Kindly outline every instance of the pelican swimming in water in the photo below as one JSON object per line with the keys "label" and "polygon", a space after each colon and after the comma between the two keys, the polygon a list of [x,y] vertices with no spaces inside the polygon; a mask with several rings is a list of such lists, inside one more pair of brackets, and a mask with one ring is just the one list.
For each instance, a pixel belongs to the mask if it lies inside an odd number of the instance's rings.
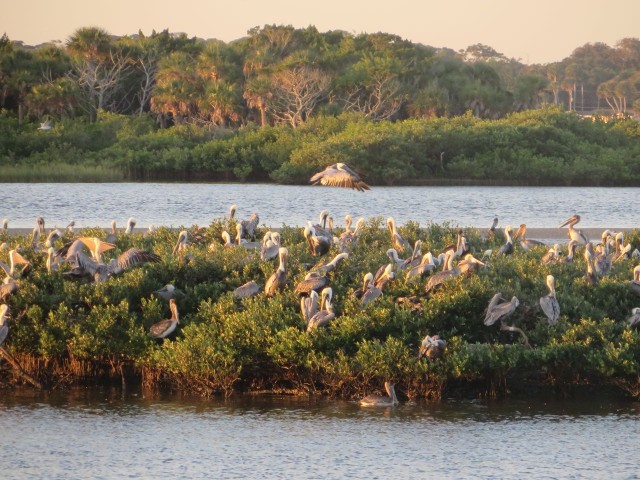
{"label": "pelican swimming in water", "polygon": [[504,232],[506,240],[505,244],[502,245],[498,251],[498,255],[511,255],[513,252],[513,241],[511,235],[513,231],[512,227],[509,225],[505,227]]}
{"label": "pelican swimming in water", "polygon": [[331,287],[327,287],[322,290],[321,297],[320,308],[309,320],[307,326],[307,332],[310,332],[315,329],[322,327],[328,326],[331,321],[335,318],[335,312],[331,303],[333,294]]}
{"label": "pelican swimming in water", "polygon": [[345,188],[349,188],[361,191],[369,190],[370,188],[363,180],[359,174],[346,164],[342,163],[337,163],[327,167],[322,171],[315,174],[310,178],[310,183],[314,185],[318,184]]}
{"label": "pelican swimming in water", "polygon": [[[630,318],[629,316],[628,323],[630,328],[634,328],[640,326],[640,308],[637,307],[632,309],[632,314]],[[0,340],[0,344],[2,343]]]}
{"label": "pelican swimming in water", "polygon": [[545,243],[537,240],[527,239],[526,236],[527,227],[526,224],[521,224],[518,230],[512,239],[515,240],[520,239],[520,244],[523,250],[528,251],[536,247],[541,246],[546,246]]}
{"label": "pelican swimming in water", "polygon": [[9,327],[7,323],[9,307],[5,303],[0,306],[0,346],[2,346],[8,335],[9,331]]}
{"label": "pelican swimming in water", "polygon": [[442,357],[444,353],[446,346],[446,341],[440,338],[439,335],[435,335],[431,336],[427,335],[423,340],[419,349],[418,360],[425,356],[430,359],[434,359]]}
{"label": "pelican swimming in water", "polygon": [[391,217],[388,217],[387,222],[387,226],[390,232],[391,236],[391,241],[393,248],[395,248],[398,253],[402,253],[406,250],[411,250],[411,247],[408,241],[403,238],[398,232],[396,226],[395,220]]}
{"label": "pelican swimming in water", "polygon": [[580,215],[576,214],[569,218],[558,227],[561,228],[568,225],[568,232],[569,240],[574,240],[580,244],[584,244],[588,243],[588,240],[581,230],[577,230],[573,227],[582,220],[581,219]]}
{"label": "pelican swimming in water", "polygon": [[309,325],[309,320],[315,315],[318,310],[319,294],[314,290],[312,290],[308,297],[302,297],[300,303],[301,311],[305,324]]}
{"label": "pelican swimming in water", "polygon": [[500,293],[496,293],[490,301],[484,320],[484,324],[487,326],[493,326],[498,320],[500,323],[500,329],[504,331],[518,332],[522,335],[526,345],[529,345],[527,337],[521,329],[511,325],[506,325],[505,320],[513,314],[520,303],[517,297],[513,296],[509,302],[505,301]]}
{"label": "pelican swimming in water", "polygon": [[259,285],[253,280],[252,280],[233,290],[233,296],[237,298],[246,298],[258,295],[261,289]]}
{"label": "pelican swimming in water", "polygon": [[539,302],[542,309],[547,318],[550,325],[554,325],[556,324],[560,314],[560,308],[555,292],[555,278],[551,275],[547,275],[546,281],[549,292],[546,296],[540,298]]}
{"label": "pelican swimming in water", "polygon": [[150,328],[150,333],[153,338],[158,339],[163,339],[170,335],[174,332],[176,328],[179,323],[179,315],[177,305],[175,299],[171,298],[169,302],[171,313],[171,318],[160,321],[154,324]]}
{"label": "pelican swimming in water", "polygon": [[388,407],[395,406],[399,404],[396,394],[394,384],[388,381],[384,382],[385,391],[387,392],[387,396],[383,396],[379,395],[371,394],[365,397],[358,402],[361,406],[384,407]]}
{"label": "pelican swimming in water", "polygon": [[287,280],[286,260],[289,251],[284,247],[280,247],[279,252],[279,265],[277,270],[270,276],[265,285],[265,293],[267,297],[271,297],[275,295],[277,291],[283,290],[286,284]]}

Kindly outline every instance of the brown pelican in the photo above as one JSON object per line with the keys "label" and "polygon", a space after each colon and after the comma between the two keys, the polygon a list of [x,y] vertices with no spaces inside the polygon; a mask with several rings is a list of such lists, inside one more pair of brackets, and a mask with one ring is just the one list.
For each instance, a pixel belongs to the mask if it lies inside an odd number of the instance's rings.
{"label": "brown pelican", "polygon": [[590,286],[594,286],[598,284],[599,280],[595,265],[595,259],[592,244],[587,242],[584,254],[585,259],[587,267],[586,280]]}
{"label": "brown pelican", "polygon": [[445,261],[443,263],[443,270],[432,275],[428,280],[425,289],[425,293],[429,293],[429,292],[443,283],[454,277],[458,276],[458,271],[453,268],[453,258],[454,254],[451,250],[446,253]]}
{"label": "brown pelican", "polygon": [[463,230],[460,229],[457,233],[457,239],[456,244],[451,244],[445,247],[442,253],[445,253],[450,250],[454,252],[454,259],[465,254],[469,251],[468,247],[466,243],[466,239],[463,235]]}
{"label": "brown pelican", "polygon": [[584,244],[588,243],[588,240],[581,230],[575,230],[574,227],[581,219],[580,215],[575,214],[562,223],[559,228],[561,228],[568,225],[568,234],[570,240],[574,240],[580,244]]}
{"label": "brown pelican", "polygon": [[73,267],[71,271],[65,272],[62,274],[64,275],[72,277],[80,278],[88,276],[93,278],[95,282],[99,282],[107,280],[108,276],[108,267],[103,263],[99,262],[83,253],[82,251],[78,251],[73,257],[68,259],[72,263]]}
{"label": "brown pelican", "polygon": [[9,328],[7,324],[9,306],[3,303],[0,307],[0,346],[2,346],[7,337],[9,332]]}
{"label": "brown pelican", "polygon": [[615,252],[611,258],[611,261],[615,263],[616,262],[629,258],[631,251],[632,247],[630,243],[624,246],[624,236],[622,232],[619,232],[615,237],[616,248]]}
{"label": "brown pelican", "polygon": [[0,284],[0,301],[6,301],[10,295],[14,294],[18,289],[18,282],[13,279],[14,278],[9,277],[5,277],[2,284]]}
{"label": "brown pelican", "polygon": [[117,236],[116,221],[112,220],[110,225],[111,227],[111,231],[106,236],[106,242],[111,243],[115,243],[117,240]]}
{"label": "brown pelican", "polygon": [[133,229],[137,223],[135,218],[134,217],[130,217],[127,222],[127,226],[125,230],[125,234],[131,234],[133,231]]}
{"label": "brown pelican", "polygon": [[367,290],[370,284],[373,284],[373,274],[369,272],[364,275],[362,288],[361,287],[353,292],[353,297],[360,300],[363,296]]}
{"label": "brown pelican", "polygon": [[333,258],[329,263],[324,264],[314,270],[317,272],[320,273],[327,273],[332,271],[335,269],[339,262],[349,257],[348,253],[340,253]]}
{"label": "brown pelican", "polygon": [[628,283],[631,289],[636,295],[640,295],[640,265],[639,265],[634,268],[633,273],[633,279],[630,281]]}
{"label": "brown pelican", "polygon": [[503,331],[507,331],[518,332],[523,336],[525,344],[528,345],[528,338],[520,328],[508,325],[505,322],[506,318],[513,314],[516,309],[519,305],[519,300],[514,295],[511,300],[512,301],[506,302],[500,293],[496,293],[492,298],[488,306],[484,322],[485,326],[492,326],[498,321],[500,321],[500,329]]}
{"label": "brown pelican", "polygon": [[232,221],[234,220],[235,215],[237,208],[238,207],[234,204],[231,204],[229,208],[229,220]]}
{"label": "brown pelican", "polygon": [[331,246],[331,241],[326,237],[321,237],[316,235],[314,227],[310,226],[304,228],[303,233],[311,249],[312,255],[317,256],[323,255],[327,253]]}
{"label": "brown pelican", "polygon": [[267,297],[271,297],[275,295],[277,291],[284,289],[287,281],[286,259],[289,251],[284,247],[280,247],[279,252],[279,267],[270,277],[267,281],[265,287],[265,293]]}
{"label": "brown pelican", "polygon": [[172,254],[175,255],[179,252],[186,250],[189,244],[188,238],[188,234],[187,230],[182,230],[179,234],[177,242],[172,251]]}
{"label": "brown pelican", "polygon": [[320,305],[320,309],[309,319],[307,326],[307,333],[318,328],[327,326],[335,317],[335,312],[331,303],[333,293],[331,287],[327,287],[322,290]]}
{"label": "brown pelican", "polygon": [[36,219],[37,228],[39,232],[40,235],[44,235],[45,233],[45,221],[43,217],[39,216],[37,216]]}
{"label": "brown pelican", "polygon": [[259,216],[255,213],[251,213],[249,220],[242,220],[239,222],[242,227],[241,229],[240,236],[241,238],[254,239],[256,230],[259,223]]}
{"label": "brown pelican", "polygon": [[391,236],[391,241],[393,248],[395,248],[398,253],[402,253],[406,250],[411,250],[410,244],[403,238],[398,233],[394,219],[390,216],[387,220],[387,226],[390,232]]}
{"label": "brown pelican", "polygon": [[228,248],[236,246],[235,245],[232,241],[230,234],[226,231],[222,231],[222,233],[221,235],[224,242],[224,247]]}
{"label": "brown pelican", "polygon": [[53,247],[49,247],[47,251],[47,257],[46,264],[47,272],[50,273],[53,271],[58,270],[60,262],[60,258],[59,257],[55,257],[55,250]]}
{"label": "brown pelican", "polygon": [[428,251],[422,258],[422,260],[419,265],[415,266],[408,271],[405,278],[405,282],[409,281],[416,278],[422,278],[434,271],[436,267],[432,253]]}
{"label": "brown pelican", "polygon": [[[631,318],[630,316],[628,320],[629,326],[630,328],[634,328],[640,326],[640,308],[636,308],[638,307],[632,309],[632,313]],[[1,339],[0,341],[0,345],[2,343]]]}
{"label": "brown pelican", "polygon": [[[554,244],[554,245],[541,259],[541,263],[543,264],[547,264],[554,263],[560,260],[559,246],[558,244]],[[575,244],[577,247],[577,242]]]}
{"label": "brown pelican", "polygon": [[244,230],[243,226],[239,222],[236,226],[237,235],[236,233],[236,244],[243,247],[247,249],[257,249],[261,247],[261,242],[248,241],[241,237]]}
{"label": "brown pelican", "polygon": [[365,285],[362,290],[364,290],[360,298],[361,304],[365,305],[372,302],[378,298],[383,295],[382,289],[376,286],[372,279],[372,277],[365,275]]}
{"label": "brown pelican", "polygon": [[316,234],[320,236],[331,237],[333,236],[332,230],[332,226],[333,220],[331,220],[330,225],[330,229],[327,229],[327,222],[329,218],[329,210],[325,209],[320,212],[319,217],[319,223],[311,226],[315,228]]}
{"label": "brown pelican", "polygon": [[81,237],[77,239],[81,242],[90,250],[92,257],[96,262],[101,263],[102,261],[102,253],[103,253],[112,249],[115,248],[115,245],[111,243],[105,242],[95,237]]}
{"label": "brown pelican", "polygon": [[60,239],[62,237],[62,233],[57,229],[53,229],[55,230],[50,231],[49,235],[48,235],[44,245],[47,248],[52,247],[56,239]]}
{"label": "brown pelican", "polygon": [[439,335],[435,335],[431,336],[427,335],[423,340],[419,349],[418,360],[425,356],[430,359],[434,359],[442,357],[444,353],[446,346],[446,341],[440,338]]}
{"label": "brown pelican", "polygon": [[412,255],[401,264],[397,265],[399,269],[403,269],[415,267],[421,263],[423,257],[421,251],[422,241],[418,239],[415,243],[413,250]]}
{"label": "brown pelican", "polygon": [[395,274],[393,271],[393,264],[388,264],[385,266],[381,266],[377,271],[373,279],[373,284],[381,290],[384,290],[386,284],[395,278]]}
{"label": "brown pelican", "polygon": [[72,220],[66,227],[65,229],[67,233],[73,234],[74,233],[75,221]]}
{"label": "brown pelican", "polygon": [[573,261],[578,244],[578,243],[574,241],[570,241],[567,247],[568,251],[567,255],[564,260],[565,262],[569,263],[573,262]]}
{"label": "brown pelican", "polygon": [[245,298],[257,295],[260,291],[260,286],[253,280],[252,280],[236,288],[233,292],[233,296],[237,298]]}
{"label": "brown pelican", "polygon": [[509,224],[504,230],[506,240],[505,244],[502,245],[498,251],[498,255],[509,255],[513,253],[513,241],[511,235],[513,231],[511,226]]}
{"label": "brown pelican", "polygon": [[551,275],[547,275],[546,283],[549,290],[548,295],[540,298],[539,302],[542,309],[544,313],[547,317],[550,325],[554,325],[556,324],[560,314],[560,307],[555,294],[555,278]]}
{"label": "brown pelican", "polygon": [[493,240],[495,237],[495,231],[497,227],[498,223],[498,216],[494,217],[491,227],[489,229],[488,234],[489,240]]}
{"label": "brown pelican", "polygon": [[117,275],[132,267],[145,263],[157,263],[161,262],[160,256],[152,252],[136,248],[130,248],[118,256],[117,259],[112,259],[107,266],[108,275]]}
{"label": "brown pelican", "polygon": [[318,310],[318,302],[319,296],[317,292],[313,290],[308,297],[302,297],[300,303],[301,311],[305,324],[309,325],[309,320],[315,315]]}
{"label": "brown pelican", "polygon": [[2,228],[5,233],[8,229],[8,219],[6,218],[5,217],[2,221]]}
{"label": "brown pelican", "polygon": [[263,239],[263,244],[261,249],[260,258],[263,260],[270,260],[277,257],[279,248],[280,248],[281,244],[280,234],[278,232],[274,232],[268,231]]}
{"label": "brown pelican", "polygon": [[455,269],[458,275],[464,275],[469,274],[474,272],[481,267],[487,266],[485,263],[477,259],[471,254],[466,254],[463,260],[458,263]]}
{"label": "brown pelican", "polygon": [[8,265],[0,261],[0,266],[5,272],[6,276],[10,278],[14,278],[16,274],[16,265],[26,265],[22,270],[23,273],[26,269],[30,267],[30,262],[21,255],[16,249],[11,249],[8,254],[9,265]]}
{"label": "brown pelican", "polygon": [[174,294],[176,290],[174,285],[172,284],[168,284],[166,285],[160,289],[155,291],[154,293],[163,298],[163,299],[168,301],[174,297]]}
{"label": "brown pelican", "polygon": [[303,280],[297,284],[295,289],[295,293],[305,295],[309,295],[311,291],[320,291],[329,285],[329,281],[327,278],[316,272],[311,272],[306,275],[304,280]]}
{"label": "brown pelican", "polygon": [[337,163],[327,167],[322,171],[313,175],[310,179],[310,183],[317,185],[317,184],[341,187],[354,189],[360,191],[369,190],[370,188],[362,179],[360,175],[353,170],[347,165],[343,163]]}
{"label": "brown pelican", "polygon": [[401,269],[407,265],[407,260],[409,259],[403,259],[399,258],[398,253],[395,248],[389,248],[386,253],[390,260],[395,263],[398,269]]}
{"label": "brown pelican", "polygon": [[157,339],[161,339],[165,338],[174,332],[179,322],[179,317],[177,305],[175,299],[171,298],[169,302],[170,309],[172,314],[170,319],[161,320],[161,321],[154,324],[150,327],[150,333],[153,338]]}
{"label": "brown pelican", "polygon": [[339,248],[341,252],[347,251],[357,240],[365,225],[365,221],[364,218],[361,218],[356,222],[356,226],[353,232],[344,233],[339,237],[338,242]]}
{"label": "brown pelican", "polygon": [[546,244],[540,241],[528,239],[526,237],[526,232],[527,228],[526,224],[521,224],[518,230],[514,236],[512,240],[516,240],[520,238],[520,244],[524,251],[528,251],[538,246],[546,246]]}
{"label": "brown pelican", "polygon": [[372,394],[369,395],[360,400],[359,403],[362,406],[385,407],[395,406],[399,404],[395,391],[394,384],[387,381],[384,384],[384,386],[388,396],[384,396]]}

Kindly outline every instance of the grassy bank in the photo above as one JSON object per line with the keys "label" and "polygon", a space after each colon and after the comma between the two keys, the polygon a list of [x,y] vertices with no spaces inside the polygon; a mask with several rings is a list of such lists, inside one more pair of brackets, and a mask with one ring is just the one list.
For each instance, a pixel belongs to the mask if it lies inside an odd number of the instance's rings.
{"label": "grassy bank", "polygon": [[[399,271],[379,299],[364,307],[352,294],[362,283],[363,275],[387,264],[390,239],[381,219],[370,219],[347,259],[328,275],[336,316],[328,327],[307,332],[300,310],[300,296],[293,290],[313,265],[328,261],[339,251],[335,244],[324,258],[313,257],[300,229],[282,228],[282,241],[289,251],[286,288],[269,300],[264,294],[241,300],[233,297],[232,290],[252,279],[262,286],[277,267],[275,260],[261,260],[256,253],[242,247],[224,248],[220,232],[233,226],[220,219],[204,229],[189,228],[192,244],[178,254],[171,254],[178,236],[175,230],[161,228],[151,235],[119,233],[115,249],[104,254],[106,261],[134,246],[156,252],[163,260],[131,268],[98,284],[89,279],[75,281],[65,274],[69,265],[48,274],[43,253],[24,246],[23,254],[32,264],[31,274],[19,279],[19,290],[7,298],[11,311],[10,331],[5,347],[28,373],[49,389],[77,383],[124,379],[154,387],[165,386],[206,396],[219,392],[273,391],[355,398],[393,378],[402,398],[437,398],[446,394],[467,397],[502,395],[530,388],[568,392],[578,385],[614,387],[636,397],[640,394],[640,334],[625,322],[638,302],[628,285],[636,261],[623,258],[593,287],[585,279],[586,266],[581,249],[574,262],[543,265],[540,261],[547,248],[525,252],[517,246],[513,256],[490,256],[487,266],[472,274],[458,276],[426,295],[426,279],[405,283],[405,272]],[[531,346],[523,344],[519,335],[482,323],[489,300],[498,291],[507,299],[517,296],[521,303],[507,322],[525,331]],[[455,240],[456,230],[434,224],[423,229],[410,222],[398,230],[408,241],[422,240],[422,252],[438,252]],[[148,336],[149,326],[169,316],[168,303],[152,293],[167,283],[174,283],[181,320],[175,335],[159,343]],[[553,273],[562,314],[557,324],[551,327],[539,306],[539,298],[547,294],[545,278]],[[424,336],[437,334],[447,341],[445,354],[439,359],[417,359],[419,346]],[[504,241],[500,234],[493,242],[471,228],[464,233],[476,257],[490,247],[495,253]],[[6,387],[20,379],[6,362],[0,364],[0,378]],[[0,234],[10,247],[31,245],[29,238]],[[640,245],[639,232],[631,231],[625,238],[634,248]],[[104,229],[86,229],[82,235],[106,238]]]}

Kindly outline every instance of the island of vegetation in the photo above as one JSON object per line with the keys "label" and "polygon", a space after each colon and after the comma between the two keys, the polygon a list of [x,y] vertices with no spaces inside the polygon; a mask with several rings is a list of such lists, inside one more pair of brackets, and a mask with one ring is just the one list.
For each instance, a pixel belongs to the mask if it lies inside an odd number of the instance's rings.
{"label": "island of vegetation", "polygon": [[[219,218],[206,227],[193,226],[181,232],[163,227],[152,232],[108,233],[102,229],[66,230],[50,237],[54,252],[78,237],[95,246],[94,237],[113,244],[102,252],[103,268],[83,257],[57,263],[40,240],[0,232],[4,261],[8,251],[13,252],[12,290],[1,289],[9,311],[0,333],[8,334],[0,351],[0,384],[6,388],[26,380],[45,389],[100,382],[112,382],[207,395],[240,392],[283,392],[305,395],[317,394],[355,399],[392,381],[401,400],[458,396],[466,398],[547,391],[568,395],[578,386],[617,390],[637,399],[640,394],[640,334],[630,320],[638,303],[639,281],[634,281],[632,247],[640,246],[640,234],[634,230],[624,237],[608,231],[611,250],[602,252],[579,245],[571,256],[564,245],[555,259],[544,244],[525,251],[518,239],[512,243],[513,252],[505,255],[506,236],[445,225],[391,224],[391,236],[379,217],[360,222],[355,237],[345,241],[345,229],[337,228],[331,233],[342,239],[320,247],[309,230],[287,227],[280,229],[280,245],[287,250],[282,269],[277,258],[264,258],[246,242],[223,242],[223,231],[236,231],[234,220]],[[400,250],[401,238],[436,258],[448,248],[455,274],[437,276],[443,265],[410,275],[389,250],[394,244]],[[315,270],[332,290],[329,321],[306,321],[301,311],[301,298],[310,291],[299,284]],[[548,296],[548,275],[555,277],[556,318],[549,319],[539,300]],[[367,273],[382,272],[384,279],[366,298],[355,295]],[[490,304],[498,293],[513,306],[509,318],[498,319]],[[156,339],[171,322],[157,323],[170,318],[169,295],[175,300],[178,325],[166,338]],[[235,290],[253,280],[257,285],[254,295],[243,297]],[[331,271],[320,269],[343,250],[344,254]],[[438,350],[427,353],[421,346],[428,335]],[[464,249],[481,262],[470,267]],[[254,235],[259,239],[268,234],[266,227],[258,227]],[[175,287],[171,295],[161,289],[169,283]],[[398,254],[406,260],[412,254],[408,248]],[[269,279],[279,270],[277,286]],[[28,267],[15,254],[17,246]]]}
{"label": "island of vegetation", "polygon": [[442,184],[596,185],[640,185],[638,122],[631,118],[640,111],[640,39],[623,38],[613,48],[601,43],[583,45],[562,61],[544,65],[525,65],[479,43],[459,52],[415,44],[388,33],[356,35],[341,31],[320,32],[315,28],[267,25],[250,30],[246,37],[227,43],[163,31],[115,38],[100,28],[79,28],[63,45],[51,44],[29,47],[3,36],[0,40],[0,169],[2,181],[262,181],[304,184],[312,173],[338,161],[350,164],[375,185]]}

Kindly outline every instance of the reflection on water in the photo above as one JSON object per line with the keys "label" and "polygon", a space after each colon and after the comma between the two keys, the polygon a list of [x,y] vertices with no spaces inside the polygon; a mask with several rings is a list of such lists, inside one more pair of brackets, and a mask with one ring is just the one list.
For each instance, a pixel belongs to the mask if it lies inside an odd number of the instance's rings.
{"label": "reflection on water", "polygon": [[583,402],[555,402],[527,401],[491,402],[478,401],[425,404],[404,403],[395,408],[372,409],[359,407],[356,402],[280,397],[238,397],[231,399],[195,400],[171,397],[126,396],[99,389],[68,394],[13,394],[0,397],[0,446],[4,452],[1,478],[386,478],[523,478],[591,478],[606,471],[608,477],[629,478],[636,475],[637,455],[633,446],[640,430],[640,405],[606,400]]}
{"label": "reflection on water", "polygon": [[47,226],[64,227],[73,219],[78,227],[93,226],[107,227],[113,219],[123,228],[128,217],[135,216],[140,227],[151,225],[179,226],[208,225],[212,219],[228,215],[228,207],[233,203],[238,205],[238,218],[248,218],[251,212],[259,213],[261,224],[273,227],[303,225],[309,220],[315,220],[322,209],[328,208],[339,226],[347,213],[357,217],[393,216],[400,225],[411,219],[421,224],[450,222],[454,225],[487,228],[496,214],[500,217],[500,225],[527,223],[529,227],[551,228],[576,212],[582,216],[581,228],[598,227],[632,228],[638,224],[633,209],[628,206],[640,203],[640,188],[518,187],[373,187],[371,191],[362,193],[340,188],[257,184],[182,184],[136,183],[86,184],[0,184],[3,197],[0,218],[8,218],[11,227],[33,227],[35,217],[41,214],[47,221]]}

